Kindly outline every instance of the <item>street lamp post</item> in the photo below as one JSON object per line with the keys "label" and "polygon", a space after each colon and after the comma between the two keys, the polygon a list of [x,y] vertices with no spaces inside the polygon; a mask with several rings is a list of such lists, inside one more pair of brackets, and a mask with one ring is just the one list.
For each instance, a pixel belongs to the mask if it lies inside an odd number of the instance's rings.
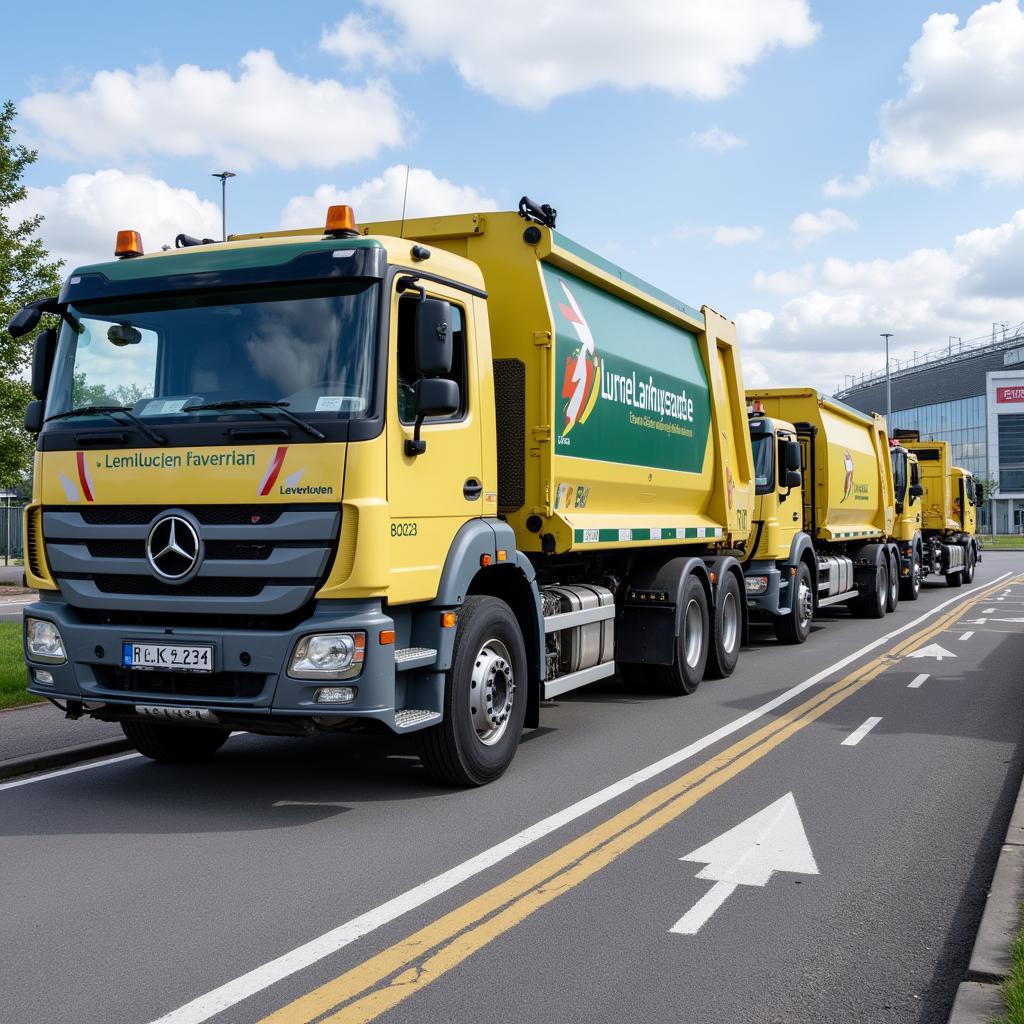
{"label": "street lamp post", "polygon": [[226,241],[227,237],[226,222],[226,187],[227,179],[236,176],[235,172],[225,171],[220,172],[215,172],[211,175],[220,179],[222,186],[222,241]]}
{"label": "street lamp post", "polygon": [[885,361],[886,371],[886,414],[887,422],[891,417],[891,385],[890,370],[889,347],[889,339],[894,335],[891,333],[882,333],[881,335],[885,340],[885,349],[886,357]]}

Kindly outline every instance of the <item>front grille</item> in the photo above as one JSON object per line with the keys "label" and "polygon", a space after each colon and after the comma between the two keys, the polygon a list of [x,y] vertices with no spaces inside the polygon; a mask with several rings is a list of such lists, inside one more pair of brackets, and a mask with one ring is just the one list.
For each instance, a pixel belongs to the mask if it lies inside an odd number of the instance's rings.
{"label": "front grille", "polygon": [[262,591],[268,582],[264,579],[239,577],[200,577],[180,585],[169,585],[147,576],[103,574],[92,577],[97,589],[103,593],[127,595],[151,595],[189,597],[254,597]]}
{"label": "front grille", "polygon": [[215,697],[256,698],[262,691],[267,678],[263,674],[239,672],[216,672],[207,674],[157,671],[133,671],[122,667],[102,665],[92,667],[97,681],[104,689],[122,692],[156,694],[187,697]]}
{"label": "front grille", "polygon": [[[264,560],[270,557],[274,545],[262,542],[228,541],[208,541],[205,545],[205,558],[216,560]],[[91,540],[86,545],[92,558],[146,559],[145,542],[141,540]]]}
{"label": "front grille", "polygon": [[[238,525],[269,524],[277,521],[281,514],[295,506],[207,505],[179,506],[189,512],[203,525]],[[168,510],[168,505],[109,505],[92,507],[75,506],[73,510],[81,515],[86,523],[92,525],[144,525],[150,523],[159,514]]]}

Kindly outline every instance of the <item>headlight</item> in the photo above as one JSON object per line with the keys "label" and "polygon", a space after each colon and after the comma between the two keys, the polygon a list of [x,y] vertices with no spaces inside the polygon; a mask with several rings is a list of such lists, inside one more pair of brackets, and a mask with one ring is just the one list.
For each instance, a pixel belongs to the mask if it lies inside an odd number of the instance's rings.
{"label": "headlight", "polygon": [[49,621],[32,618],[27,618],[26,623],[26,645],[28,654],[31,659],[56,664],[67,662],[66,653],[59,631],[55,625]]}
{"label": "headlight", "polygon": [[348,679],[360,675],[365,653],[365,632],[318,634],[304,637],[297,643],[287,674],[297,678],[314,678]]}
{"label": "headlight", "polygon": [[768,576],[749,576],[745,578],[746,592],[749,594],[757,594],[766,593],[768,586]]}

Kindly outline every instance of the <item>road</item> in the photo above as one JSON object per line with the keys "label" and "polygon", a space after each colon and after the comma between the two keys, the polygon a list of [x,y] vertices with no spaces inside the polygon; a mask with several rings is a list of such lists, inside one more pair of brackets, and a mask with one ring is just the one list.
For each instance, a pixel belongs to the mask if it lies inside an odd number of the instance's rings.
{"label": "road", "polygon": [[615,679],[547,705],[504,779],[480,791],[449,791],[430,784],[404,741],[360,734],[305,741],[238,736],[206,767],[160,767],[133,756],[0,788],[0,939],[6,952],[0,1018],[6,1024],[145,1024],[464,1021],[469,1022],[944,1022],[966,964],[994,863],[1024,766],[1024,702],[1020,698],[1024,644],[1024,556],[990,552],[970,590],[930,586],[880,623],[823,614],[805,646],[785,649],[759,628],[733,676],[678,699],[636,694]]}

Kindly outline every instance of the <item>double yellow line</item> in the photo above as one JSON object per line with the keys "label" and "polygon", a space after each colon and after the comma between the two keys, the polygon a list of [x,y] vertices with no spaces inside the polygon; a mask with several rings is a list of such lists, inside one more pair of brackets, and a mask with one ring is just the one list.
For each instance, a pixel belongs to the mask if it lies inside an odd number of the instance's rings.
{"label": "double yellow line", "polygon": [[866,685],[895,663],[945,630],[972,605],[1019,580],[1020,576],[982,591],[940,616],[930,627],[904,640],[768,724],[505,881],[263,1019],[259,1024],[360,1024],[371,1021],[436,980],[521,921],[575,887],[675,819],[699,801]]}

